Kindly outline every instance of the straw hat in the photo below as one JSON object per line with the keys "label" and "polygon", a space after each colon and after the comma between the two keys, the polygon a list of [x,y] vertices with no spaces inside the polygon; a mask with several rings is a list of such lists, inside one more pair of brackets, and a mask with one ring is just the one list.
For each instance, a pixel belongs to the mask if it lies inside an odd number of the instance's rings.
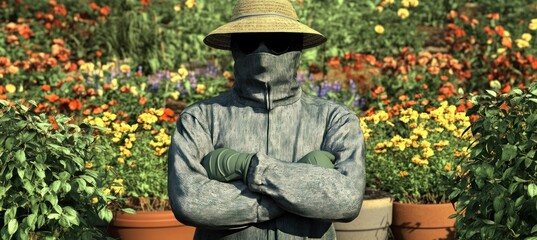
{"label": "straw hat", "polygon": [[303,33],[303,49],[314,47],[323,43],[327,40],[322,34],[311,28],[299,22],[298,16],[289,0],[238,0],[233,11],[233,16],[230,22],[220,27],[213,31],[205,37],[204,42],[208,46],[220,49],[230,50],[230,39],[231,33],[273,32]]}

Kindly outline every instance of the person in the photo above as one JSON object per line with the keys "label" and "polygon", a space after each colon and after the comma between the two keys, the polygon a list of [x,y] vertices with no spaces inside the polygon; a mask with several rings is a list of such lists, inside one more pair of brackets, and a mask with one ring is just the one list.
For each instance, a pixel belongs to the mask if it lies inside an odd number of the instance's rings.
{"label": "person", "polygon": [[196,227],[194,239],[249,239],[336,239],[333,221],[350,221],[357,217],[360,211],[365,187],[365,143],[357,115],[341,104],[303,94],[296,77],[302,50],[320,45],[327,40],[322,34],[299,22],[294,8],[288,0],[238,0],[233,11],[233,20],[211,32],[204,40],[206,45],[219,49],[231,50],[234,61],[235,84],[232,89],[216,97],[193,104],[182,112],[175,129],[169,151],[168,185],[170,202],[175,216],[182,223]]}

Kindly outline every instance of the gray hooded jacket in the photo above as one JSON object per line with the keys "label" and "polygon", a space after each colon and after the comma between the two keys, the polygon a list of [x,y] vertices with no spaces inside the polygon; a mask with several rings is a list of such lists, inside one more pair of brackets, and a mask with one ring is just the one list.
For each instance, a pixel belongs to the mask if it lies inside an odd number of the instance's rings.
{"label": "gray hooded jacket", "polygon": [[[214,98],[196,103],[186,109],[179,118],[169,151],[169,195],[173,211],[177,219],[183,223],[197,227],[195,239],[228,239],[232,240],[273,239],[336,239],[332,221],[349,221],[357,217],[361,207],[365,184],[365,148],[363,136],[356,114],[340,104],[303,94],[298,83],[293,79],[277,80],[264,83],[253,81],[242,81],[238,78],[233,89]],[[209,179],[201,163],[202,158],[213,150],[222,147],[227,147],[241,152],[256,153],[248,170],[247,185],[241,181],[226,183]],[[327,150],[336,157],[335,170],[308,164],[294,163],[313,150]]]}

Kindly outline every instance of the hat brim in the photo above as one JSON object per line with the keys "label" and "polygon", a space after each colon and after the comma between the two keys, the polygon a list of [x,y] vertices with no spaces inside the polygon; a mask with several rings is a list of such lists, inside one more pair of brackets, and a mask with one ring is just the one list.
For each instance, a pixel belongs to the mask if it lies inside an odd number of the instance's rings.
{"label": "hat brim", "polygon": [[325,36],[313,29],[295,20],[282,17],[277,17],[269,15],[261,16],[242,18],[228,23],[216,29],[205,37],[203,41],[207,45],[214,48],[226,50],[230,50],[230,41],[232,33],[251,33],[258,32],[262,33],[271,32],[298,33],[303,33],[303,48],[305,49],[317,46],[327,41]]}

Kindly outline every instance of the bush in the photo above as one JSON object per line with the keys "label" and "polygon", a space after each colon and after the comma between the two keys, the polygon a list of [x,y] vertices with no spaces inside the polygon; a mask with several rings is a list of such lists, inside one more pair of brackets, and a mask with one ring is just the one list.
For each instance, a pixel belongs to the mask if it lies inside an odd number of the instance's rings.
{"label": "bush", "polygon": [[[111,220],[112,215],[105,205],[107,198],[99,188],[98,175],[96,171],[89,170],[87,163],[93,156],[94,148],[92,136],[87,134],[85,129],[69,123],[70,119],[61,115],[49,119],[44,114],[36,115],[24,104],[0,100],[0,149],[0,218],[3,218],[0,234],[2,239],[26,239],[34,237],[45,237],[49,239],[102,239],[101,233],[93,226],[99,217],[108,221]],[[28,104],[35,107],[35,103]]]}
{"label": "bush", "polygon": [[471,132],[478,137],[475,143],[471,147],[470,159],[462,164],[462,175],[457,175],[450,198],[456,203],[456,228],[460,239],[535,239],[537,231],[537,160],[536,156],[537,146],[537,83],[532,83],[529,88],[524,90],[516,89],[507,94],[499,94],[490,90],[486,93],[473,98],[475,106],[469,110],[467,114],[477,114],[480,118],[471,125]]}

